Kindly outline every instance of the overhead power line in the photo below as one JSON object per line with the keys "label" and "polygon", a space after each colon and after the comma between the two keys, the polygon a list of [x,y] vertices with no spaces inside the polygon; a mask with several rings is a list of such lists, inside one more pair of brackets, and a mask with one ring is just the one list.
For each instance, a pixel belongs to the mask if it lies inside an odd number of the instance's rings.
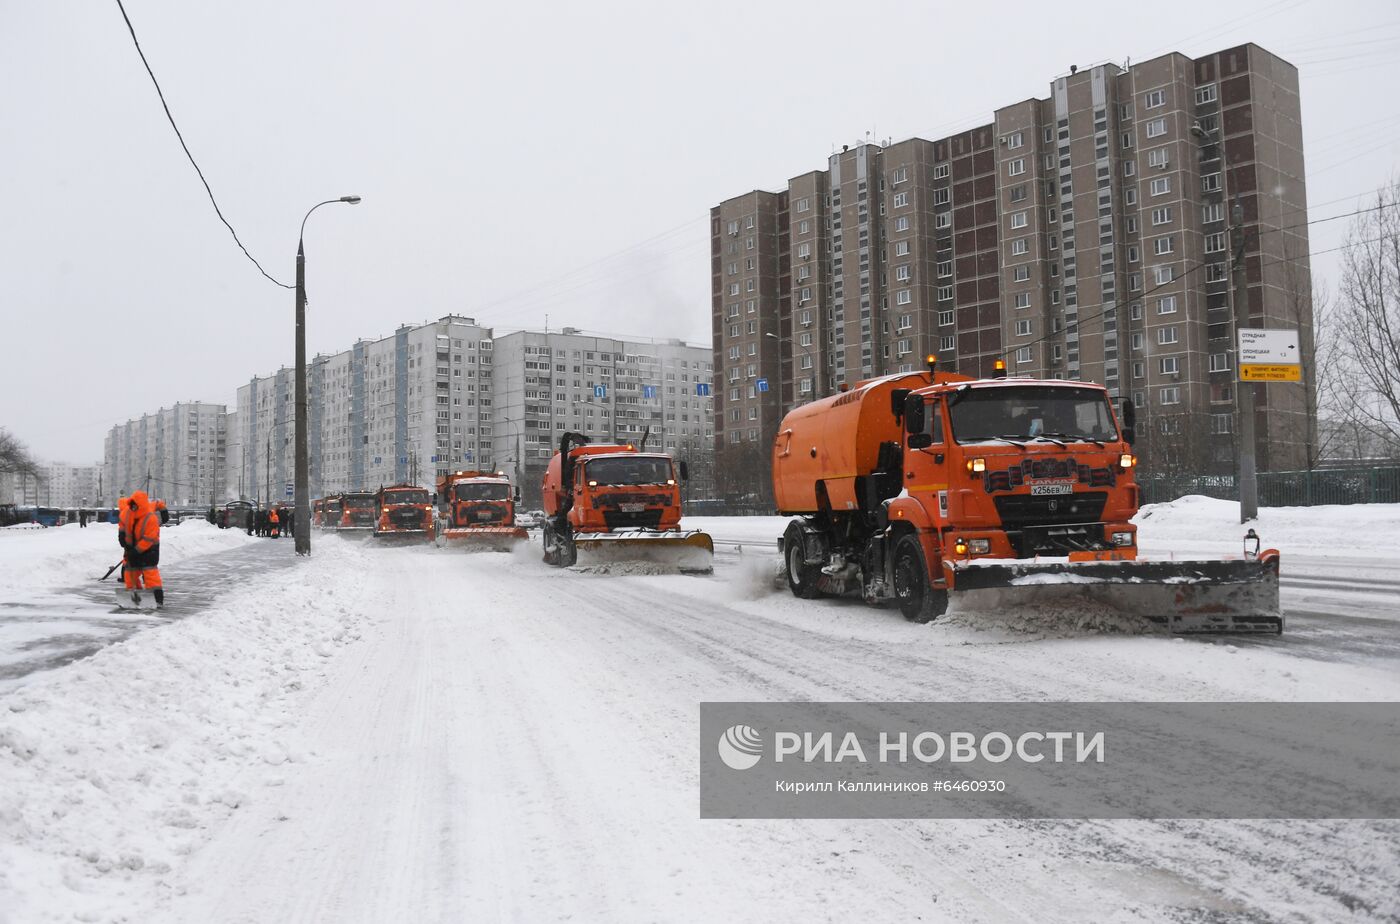
{"label": "overhead power line", "polygon": [[135,47],[159,97],[166,116],[180,143],[183,150],[200,179],[219,219],[229,231],[238,247],[264,277],[275,284],[291,290],[294,286],[282,282],[271,276],[248,251],[239,238],[234,228],[222,213],[208,182],[185,141],[176,123],[156,77],[140,45],[133,27],[121,0],[116,0]]}

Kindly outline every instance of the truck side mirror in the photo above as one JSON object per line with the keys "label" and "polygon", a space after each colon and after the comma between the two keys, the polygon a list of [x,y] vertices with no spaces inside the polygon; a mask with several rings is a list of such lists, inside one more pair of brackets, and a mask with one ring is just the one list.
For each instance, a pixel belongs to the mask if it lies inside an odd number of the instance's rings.
{"label": "truck side mirror", "polygon": [[905,405],[911,390],[910,389],[898,388],[891,391],[891,410],[897,424],[900,422],[904,414]]}
{"label": "truck side mirror", "polygon": [[1124,398],[1121,402],[1122,434],[1123,440],[1131,446],[1135,441],[1135,406],[1130,398]]}
{"label": "truck side mirror", "polygon": [[679,469],[680,479],[684,481],[688,480],[688,464],[686,460],[679,460]]}
{"label": "truck side mirror", "polygon": [[918,433],[925,430],[925,406],[922,396],[915,394],[908,394],[904,404],[904,420],[906,432],[910,434]]}
{"label": "truck side mirror", "polygon": [[930,433],[922,432],[911,433],[908,438],[908,446],[912,449],[923,449],[932,445],[933,439]]}
{"label": "truck side mirror", "polygon": [[522,497],[520,488],[516,487],[513,491],[513,501],[517,504],[521,502],[521,497]]}

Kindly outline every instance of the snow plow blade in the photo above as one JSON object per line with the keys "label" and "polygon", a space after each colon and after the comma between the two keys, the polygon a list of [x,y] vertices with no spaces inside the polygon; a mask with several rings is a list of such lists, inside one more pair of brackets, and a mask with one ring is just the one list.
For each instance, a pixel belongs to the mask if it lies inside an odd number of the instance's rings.
{"label": "snow plow blade", "polygon": [[994,612],[1018,606],[1046,607],[1081,604],[1159,623],[1175,634],[1214,633],[1221,634],[1282,633],[1283,621],[1279,599],[1279,556],[1271,551],[1255,558],[1189,561],[1105,561],[956,563],[952,568],[950,599],[959,609],[981,612]]}
{"label": "snow plow blade", "polygon": [[441,530],[437,533],[437,544],[442,547],[471,550],[508,551],[518,543],[528,541],[528,533],[523,527],[482,527],[478,528],[449,528]]}
{"label": "snow plow blade", "polygon": [[575,536],[574,543],[577,554],[576,566],[591,567],[634,564],[654,565],[688,574],[708,574],[713,572],[713,541],[709,534],[699,531],[655,531],[640,529],[603,533],[583,533]]}
{"label": "snow plow blade", "polygon": [[433,535],[430,531],[422,529],[400,529],[402,530],[374,531],[372,537],[375,543],[386,545],[401,544],[420,544],[433,541]]}

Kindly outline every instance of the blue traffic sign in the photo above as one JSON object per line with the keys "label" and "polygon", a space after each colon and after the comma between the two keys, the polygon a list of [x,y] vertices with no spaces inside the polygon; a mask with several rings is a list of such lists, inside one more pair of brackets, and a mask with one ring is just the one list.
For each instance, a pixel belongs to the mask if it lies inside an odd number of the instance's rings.
{"label": "blue traffic sign", "polygon": [[593,391],[595,397],[602,398],[606,398],[606,385],[595,385]]}
{"label": "blue traffic sign", "polygon": [[473,453],[470,451],[465,451],[463,454],[464,461],[472,461],[473,457]]}
{"label": "blue traffic sign", "polygon": [[709,383],[696,383],[696,394],[699,396],[710,396],[711,392],[711,387]]}
{"label": "blue traffic sign", "polygon": [[767,392],[769,389],[768,379],[764,378],[758,378],[756,381],[756,390],[761,393]]}
{"label": "blue traffic sign", "polygon": [[294,497],[294,485],[291,481],[285,484],[285,496],[289,498]]}
{"label": "blue traffic sign", "polygon": [[648,399],[655,398],[657,394],[657,390],[656,386],[650,385],[643,385],[643,398]]}

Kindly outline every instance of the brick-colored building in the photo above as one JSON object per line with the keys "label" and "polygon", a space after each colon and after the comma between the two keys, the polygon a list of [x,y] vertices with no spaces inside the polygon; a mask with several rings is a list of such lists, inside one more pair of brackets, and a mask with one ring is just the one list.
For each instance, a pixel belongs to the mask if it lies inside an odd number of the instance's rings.
{"label": "brick-colored building", "polygon": [[[1311,364],[1312,328],[1300,103],[1296,68],[1252,43],[1193,59],[1175,52],[1124,69],[1108,63],[1056,77],[1047,96],[998,108],[989,124],[942,139],[854,145],[831,155],[826,169],[794,177],[783,192],[747,192],[712,209],[713,309],[718,467],[737,474],[731,495],[767,492],[767,469],[748,466],[749,457],[765,459],[784,411],[869,376],[919,368],[931,353],[945,369],[986,376],[997,358],[1006,359],[1012,374],[1097,381],[1139,407],[1140,450],[1154,470],[1227,471],[1234,469],[1235,368],[1230,287],[1230,209],[1237,198],[1243,213],[1249,326],[1299,328],[1306,364]],[[1260,469],[1284,470],[1301,465],[1310,428],[1304,384],[1255,385]]]}

